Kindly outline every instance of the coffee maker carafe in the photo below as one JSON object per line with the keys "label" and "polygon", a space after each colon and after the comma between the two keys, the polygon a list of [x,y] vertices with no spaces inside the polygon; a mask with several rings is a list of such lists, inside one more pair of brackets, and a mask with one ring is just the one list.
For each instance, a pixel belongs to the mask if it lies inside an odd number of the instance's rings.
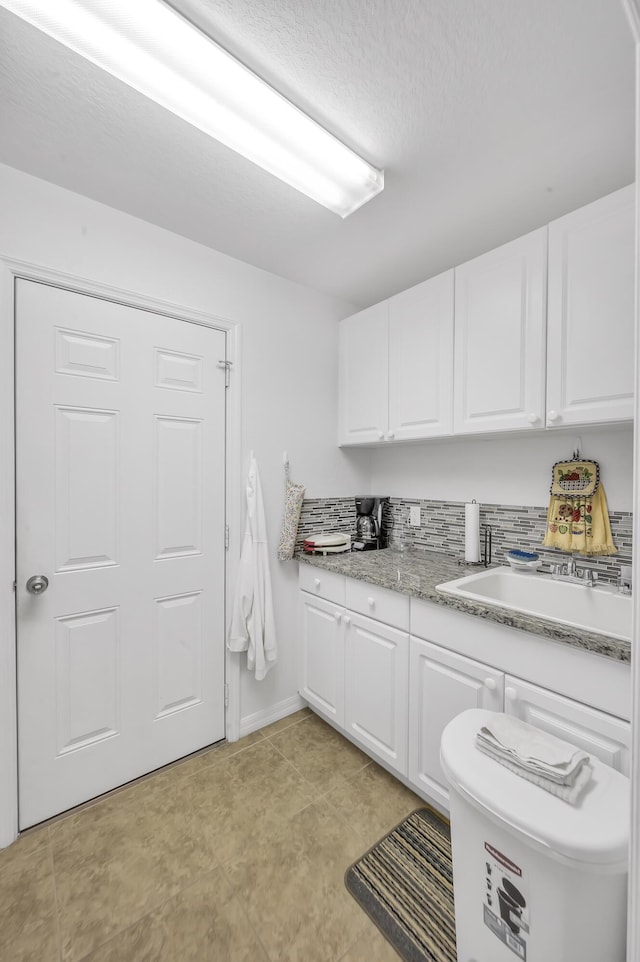
{"label": "coffee maker carafe", "polygon": [[383,515],[384,504],[390,499],[385,498],[365,496],[355,498],[356,512],[356,531],[353,550],[375,550],[387,546],[385,519]]}

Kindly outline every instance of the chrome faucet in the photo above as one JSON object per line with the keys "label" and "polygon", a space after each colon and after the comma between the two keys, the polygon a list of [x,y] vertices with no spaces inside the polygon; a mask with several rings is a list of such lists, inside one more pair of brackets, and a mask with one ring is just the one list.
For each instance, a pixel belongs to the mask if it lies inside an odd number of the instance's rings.
{"label": "chrome faucet", "polygon": [[588,587],[592,587],[596,585],[598,580],[598,573],[591,568],[578,565],[572,556],[564,563],[554,563],[551,568],[551,575],[553,579],[575,583]]}

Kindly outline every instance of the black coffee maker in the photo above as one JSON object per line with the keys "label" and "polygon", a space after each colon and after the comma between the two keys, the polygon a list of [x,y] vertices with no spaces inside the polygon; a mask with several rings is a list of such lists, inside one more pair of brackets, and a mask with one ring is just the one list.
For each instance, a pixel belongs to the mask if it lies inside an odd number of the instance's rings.
{"label": "black coffee maker", "polygon": [[388,547],[388,536],[390,524],[390,510],[389,497],[378,497],[364,496],[355,498],[356,514],[356,529],[355,538],[352,545],[353,550],[376,550]]}

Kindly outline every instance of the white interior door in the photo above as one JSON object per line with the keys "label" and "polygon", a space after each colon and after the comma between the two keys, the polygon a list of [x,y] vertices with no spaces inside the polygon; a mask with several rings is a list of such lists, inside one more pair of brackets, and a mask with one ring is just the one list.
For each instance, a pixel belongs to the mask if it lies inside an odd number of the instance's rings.
{"label": "white interior door", "polygon": [[[224,737],[225,377],[217,362],[225,357],[225,333],[40,283],[18,280],[16,290],[17,618],[20,828],[24,828]],[[49,581],[45,591],[29,593],[27,579],[42,575]]]}

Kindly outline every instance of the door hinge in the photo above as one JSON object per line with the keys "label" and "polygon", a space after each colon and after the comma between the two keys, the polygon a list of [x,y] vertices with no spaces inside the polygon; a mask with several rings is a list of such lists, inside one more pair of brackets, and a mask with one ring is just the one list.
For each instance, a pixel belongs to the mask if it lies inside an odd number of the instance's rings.
{"label": "door hinge", "polygon": [[230,372],[233,362],[226,360],[218,360],[218,367],[224,369],[225,373],[225,388],[228,388],[230,383]]}
{"label": "door hinge", "polygon": [[224,689],[224,706],[228,708],[229,702],[229,685],[225,682]]}
{"label": "door hinge", "polygon": [[229,526],[228,524],[225,524],[225,530],[224,545],[226,550],[228,550],[230,541]]}

